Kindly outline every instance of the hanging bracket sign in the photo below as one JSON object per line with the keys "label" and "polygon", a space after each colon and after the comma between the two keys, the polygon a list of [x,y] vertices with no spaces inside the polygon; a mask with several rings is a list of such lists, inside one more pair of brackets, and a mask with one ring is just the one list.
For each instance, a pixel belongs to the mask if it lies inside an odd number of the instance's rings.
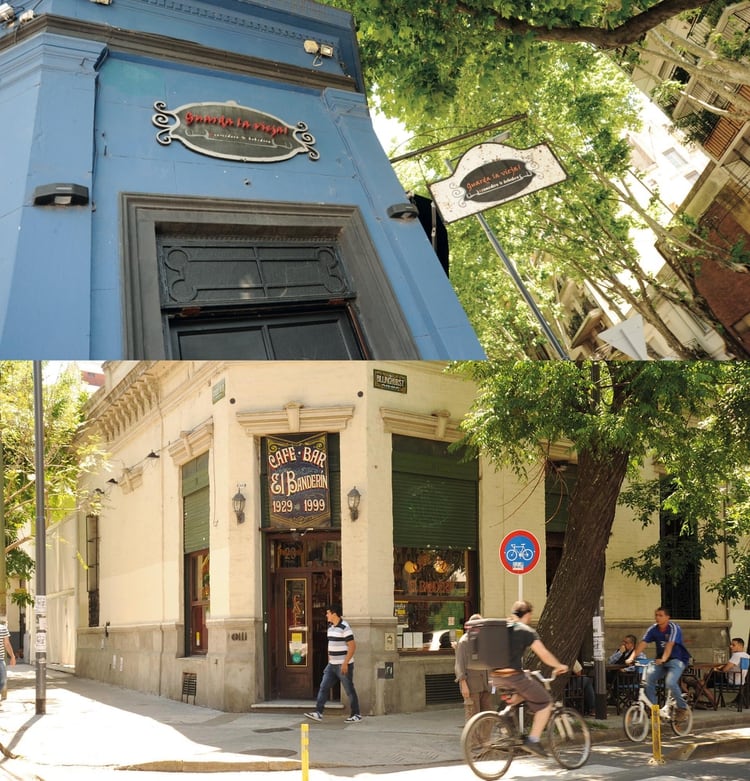
{"label": "hanging bracket sign", "polygon": [[450,223],[564,181],[568,175],[550,148],[544,144],[525,149],[517,149],[497,143],[483,143],[471,148],[463,155],[451,176],[431,184],[429,188],[445,222]]}
{"label": "hanging bracket sign", "polygon": [[159,144],[168,145],[175,139],[193,151],[214,157],[245,162],[272,162],[286,160],[300,153],[305,154],[312,160],[319,160],[320,154],[314,147],[315,139],[308,130],[307,124],[299,121],[295,127],[272,115],[239,105],[233,101],[222,103],[189,103],[169,111],[165,102],[158,101],[153,104],[156,112],[152,117],[152,122],[159,130],[155,136]]}

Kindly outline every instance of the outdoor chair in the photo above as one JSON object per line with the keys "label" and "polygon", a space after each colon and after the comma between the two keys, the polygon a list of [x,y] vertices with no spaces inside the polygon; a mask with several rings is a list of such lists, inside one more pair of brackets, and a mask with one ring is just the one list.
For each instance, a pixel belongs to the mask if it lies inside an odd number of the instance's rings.
{"label": "outdoor chair", "polygon": [[[733,672],[726,672],[717,677],[717,684],[716,691],[718,700],[725,705],[727,704],[727,694],[736,693],[735,700],[730,704],[736,704],[737,710],[741,711],[745,708],[750,707],[750,702],[748,702],[750,695],[748,687],[750,684],[750,676],[747,672],[750,665],[750,658],[742,658],[740,661],[740,670]],[[743,675],[745,679],[743,683]]]}

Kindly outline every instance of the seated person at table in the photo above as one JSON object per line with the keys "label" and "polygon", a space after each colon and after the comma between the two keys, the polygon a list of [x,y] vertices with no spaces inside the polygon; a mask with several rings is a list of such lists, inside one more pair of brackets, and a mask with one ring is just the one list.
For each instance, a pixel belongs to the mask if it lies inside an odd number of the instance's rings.
{"label": "seated person at table", "polygon": [[730,642],[730,649],[731,655],[729,661],[725,664],[721,666],[717,666],[711,673],[707,686],[715,686],[721,676],[724,682],[732,686],[741,686],[745,681],[747,674],[747,670],[741,670],[740,663],[743,658],[750,658],[749,654],[745,652],[745,646],[743,638],[735,637]]}
{"label": "seated person at table", "polygon": [[608,659],[607,664],[611,666],[621,666],[621,669],[607,669],[606,674],[606,682],[610,700],[610,704],[616,704],[617,695],[614,690],[616,680],[619,688],[627,687],[629,695],[637,697],[638,684],[632,680],[632,676],[628,676],[627,682],[617,678],[621,672],[639,672],[639,679],[643,668],[636,667],[636,663],[645,666],[648,662],[648,658],[643,651],[638,654],[633,665],[625,666],[626,660],[634,649],[637,642],[635,635],[627,634],[623,639],[619,647]]}
{"label": "seated person at table", "polygon": [[633,650],[637,641],[635,635],[629,634],[625,635],[618,648],[607,660],[607,664],[612,665],[619,665],[624,666],[628,657]]}
{"label": "seated person at table", "polygon": [[583,713],[586,717],[595,715],[595,694],[592,679],[585,672],[580,662],[576,660],[573,665],[571,671],[573,676],[580,680],[582,688],[583,704]]}

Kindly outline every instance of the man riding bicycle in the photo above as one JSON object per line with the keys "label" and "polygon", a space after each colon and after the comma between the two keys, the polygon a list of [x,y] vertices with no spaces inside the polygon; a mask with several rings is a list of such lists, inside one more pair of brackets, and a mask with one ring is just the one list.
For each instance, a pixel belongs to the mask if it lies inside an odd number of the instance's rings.
{"label": "man riding bicycle", "polygon": [[508,619],[509,631],[510,667],[491,671],[491,677],[501,679],[501,684],[504,689],[512,689],[523,699],[533,717],[530,733],[524,740],[524,749],[538,756],[547,755],[540,743],[540,739],[552,712],[552,699],[549,693],[540,682],[523,671],[523,656],[529,647],[542,662],[550,667],[555,675],[562,674],[568,671],[568,666],[560,663],[541,641],[537,632],[530,626],[532,606],[529,602],[523,600],[513,603],[512,616]]}
{"label": "man riding bicycle", "polygon": [[656,644],[657,654],[646,670],[646,678],[645,695],[651,703],[656,703],[656,683],[664,677],[666,688],[671,691],[677,706],[676,721],[684,721],[687,717],[687,704],[683,696],[680,685],[680,678],[690,659],[690,654],[683,644],[682,631],[678,624],[671,621],[669,611],[664,607],[658,607],[655,612],[655,623],[648,628],[643,637],[625,662],[631,665],[639,653],[652,641]]}

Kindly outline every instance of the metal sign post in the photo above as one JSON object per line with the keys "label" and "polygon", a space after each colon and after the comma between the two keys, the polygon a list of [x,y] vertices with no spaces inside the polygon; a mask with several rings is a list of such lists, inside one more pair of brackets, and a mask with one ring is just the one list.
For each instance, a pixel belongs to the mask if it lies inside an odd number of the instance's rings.
{"label": "metal sign post", "polygon": [[[496,253],[499,257],[541,328],[547,340],[559,358],[567,361],[568,355],[555,335],[524,283],[514,265],[505,253],[499,241],[481,211],[511,199],[500,194],[501,190],[491,193],[492,200],[473,205],[467,210],[452,217],[453,221],[473,214],[476,217]],[[444,210],[450,209],[452,213],[457,207],[451,201],[457,194],[459,206],[466,203],[465,193],[469,183],[465,175],[459,184],[455,184],[453,179],[442,180],[430,187],[432,193],[439,208],[444,221],[449,223]],[[436,192],[433,188],[441,184],[447,189],[446,202],[442,206],[439,197],[441,189]],[[467,152],[455,170],[450,160],[444,161],[452,174],[461,170],[461,165],[469,153]],[[562,181],[567,176],[560,165],[561,178],[555,181]],[[518,190],[512,197],[517,198],[527,193]],[[492,146],[504,149],[511,149],[497,144],[479,146]],[[544,187],[555,182],[551,182]]]}
{"label": "metal sign post", "polygon": [[499,550],[499,558],[504,568],[510,573],[518,576],[518,600],[523,600],[523,575],[533,569],[540,559],[541,548],[538,539],[530,532],[523,530],[515,530],[506,535],[501,542]]}

